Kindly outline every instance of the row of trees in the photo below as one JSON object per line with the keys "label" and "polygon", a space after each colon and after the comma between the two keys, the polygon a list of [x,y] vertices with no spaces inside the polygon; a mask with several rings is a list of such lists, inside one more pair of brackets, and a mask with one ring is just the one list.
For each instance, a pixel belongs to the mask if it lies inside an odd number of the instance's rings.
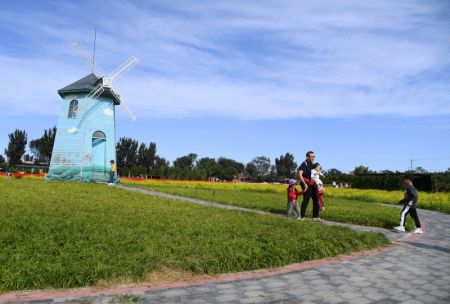
{"label": "row of trees", "polygon": [[[270,158],[265,156],[258,156],[246,164],[225,157],[213,158],[208,157],[198,158],[198,154],[192,153],[177,158],[172,163],[157,154],[157,148],[155,143],[140,143],[134,139],[123,136],[116,145],[117,165],[120,175],[127,176],[135,176],[201,180],[213,177],[223,180],[231,180],[237,178],[260,181],[271,180],[278,180],[295,177],[298,165],[291,153],[286,153],[274,159],[276,163],[272,164]],[[30,141],[29,146],[32,155],[25,154],[28,141],[26,131],[17,129],[9,135],[9,143],[5,153],[11,167],[21,164],[22,160],[45,164],[50,162],[56,131],[56,126],[45,131],[41,137]],[[349,175],[336,169],[329,169],[326,173],[325,182],[337,181],[351,184],[355,182],[355,176],[379,173],[388,175],[399,173],[386,170],[377,172],[363,166],[357,166]],[[427,173],[424,168],[418,167],[415,173]],[[0,164],[6,162],[5,158],[0,154]]]}
{"label": "row of trees", "polygon": [[[169,161],[157,154],[156,143],[151,142],[147,145],[131,138],[124,137],[119,139],[116,146],[117,166],[120,174],[127,176],[139,176],[184,179],[205,179],[213,177],[223,180],[230,180],[241,177],[247,179],[261,181],[269,179],[276,179],[291,178],[295,176],[297,165],[292,154],[288,153],[275,159],[275,165],[271,164],[270,158],[263,156],[256,157],[250,162],[245,164],[226,157],[212,158],[208,157],[198,158],[198,154],[192,153],[176,158],[171,165]],[[29,149],[32,154],[25,154],[28,141],[27,131],[17,129],[9,135],[9,143],[5,152],[9,166],[13,167],[19,165],[24,161],[33,161],[38,164],[48,164],[51,158],[56,132],[56,126],[44,131],[42,137],[29,141]],[[5,163],[6,159],[0,154],[0,163]]]}
{"label": "row of trees", "polygon": [[120,175],[131,176],[159,177],[163,178],[186,179],[204,180],[210,178],[217,178],[223,180],[230,180],[238,178],[248,179],[262,181],[269,179],[290,178],[294,177],[297,165],[292,154],[288,153],[275,159],[275,165],[271,165],[270,158],[263,156],[256,157],[250,162],[245,165],[235,160],[224,157],[214,158],[207,157],[199,158],[197,154],[192,153],[179,157],[173,161],[172,165],[164,158],[157,154],[156,144],[152,142],[147,146],[144,142],[140,144],[137,140],[130,138],[124,137],[119,139],[119,141],[116,146],[117,164]]}
{"label": "row of trees", "polygon": [[[15,166],[21,164],[22,160],[27,161],[33,161],[36,163],[49,163],[51,158],[56,132],[56,127],[54,127],[44,131],[44,133],[41,137],[30,141],[29,146],[32,155],[25,154],[28,141],[28,136],[26,131],[17,129],[8,135],[9,139],[8,147],[4,151],[10,166]],[[6,159],[0,154],[0,163],[6,162]]]}

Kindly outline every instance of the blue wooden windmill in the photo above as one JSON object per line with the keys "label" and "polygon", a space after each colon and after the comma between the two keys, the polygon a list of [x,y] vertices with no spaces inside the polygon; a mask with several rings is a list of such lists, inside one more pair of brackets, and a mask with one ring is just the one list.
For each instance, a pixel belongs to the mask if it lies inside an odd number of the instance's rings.
{"label": "blue wooden windmill", "polygon": [[91,68],[92,73],[77,81],[59,90],[58,94],[62,97],[63,101],[57,126],[57,130],[47,179],[56,180],[103,181],[107,181],[110,160],[116,161],[115,136],[115,106],[121,105],[132,121],[137,118],[112,87],[112,82],[132,67],[139,62],[136,57],[131,57],[108,76],[103,73],[90,57],[88,57],[77,41],[72,45]]}

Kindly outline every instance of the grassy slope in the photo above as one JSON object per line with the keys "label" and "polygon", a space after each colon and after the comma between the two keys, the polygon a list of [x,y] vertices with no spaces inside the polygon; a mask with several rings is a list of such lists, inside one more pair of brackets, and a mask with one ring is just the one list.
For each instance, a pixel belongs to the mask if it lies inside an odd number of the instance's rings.
{"label": "grassy slope", "polygon": [[[282,213],[286,212],[286,200],[285,189],[281,190],[280,186],[272,189],[263,187],[259,189],[255,187],[248,187],[244,184],[240,189],[239,185],[231,185],[227,188],[225,184],[187,183],[147,182],[143,183],[137,182],[127,184],[134,186],[175,194],[228,204],[236,206],[261,210],[278,213]],[[391,228],[398,225],[400,216],[400,210],[396,208],[352,200],[326,197],[325,201],[326,211],[321,214],[322,218],[333,221],[378,227]],[[408,217],[406,228],[410,231],[414,226],[412,220]],[[308,209],[309,214],[312,209],[312,201]],[[218,188],[213,188],[215,184]]]}
{"label": "grassy slope", "polygon": [[273,267],[376,247],[387,243],[386,238],[380,234],[355,232],[344,228],[324,226],[318,223],[291,221],[281,218],[214,209],[125,191],[101,185],[80,183],[48,182],[37,180],[0,180],[0,291],[42,288],[76,287],[123,280],[139,281],[148,279],[155,273],[168,271],[197,274],[213,274]]}

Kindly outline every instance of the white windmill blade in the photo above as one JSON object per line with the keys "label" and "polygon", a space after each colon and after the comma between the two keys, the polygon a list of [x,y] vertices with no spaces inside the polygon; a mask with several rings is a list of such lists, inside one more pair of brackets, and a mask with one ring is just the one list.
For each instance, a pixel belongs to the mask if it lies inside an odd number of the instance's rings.
{"label": "white windmill blade", "polygon": [[120,101],[120,105],[121,105],[123,109],[129,117],[131,121],[135,121],[136,120],[136,116],[133,112],[129,107],[127,103],[122,99],[120,97],[115,91],[111,90],[110,93],[115,96],[116,99]]}
{"label": "white windmill blade", "polygon": [[81,104],[78,108],[77,110],[77,114],[84,115],[86,109],[89,109],[92,104],[94,104],[94,101],[91,99],[86,98]]}
{"label": "white windmill blade", "polygon": [[127,114],[131,121],[135,121],[136,120],[136,116],[133,111],[129,108],[128,104],[123,100],[121,98],[120,103],[121,107],[122,106],[124,110]]}
{"label": "white windmill blade", "polygon": [[84,100],[78,108],[77,111],[79,113],[84,113],[85,109],[89,108],[91,104],[92,104],[96,101],[92,100],[94,99],[101,95],[104,91],[104,89],[102,83],[101,83],[95,87],[84,99]]}
{"label": "white windmill blade", "polygon": [[102,94],[104,92],[104,88],[103,83],[99,83],[86,97],[86,99],[92,99],[96,98]]}
{"label": "white windmill blade", "polygon": [[119,76],[123,75],[126,71],[130,69],[140,61],[134,56],[132,56],[121,65],[112,72],[109,77],[108,77],[110,81],[116,80]]}
{"label": "white windmill blade", "polygon": [[91,57],[86,54],[86,53],[77,40],[76,42],[75,42],[71,45],[77,52],[81,58],[85,60],[85,61],[95,74],[99,77],[105,75],[101,69],[96,65]]}

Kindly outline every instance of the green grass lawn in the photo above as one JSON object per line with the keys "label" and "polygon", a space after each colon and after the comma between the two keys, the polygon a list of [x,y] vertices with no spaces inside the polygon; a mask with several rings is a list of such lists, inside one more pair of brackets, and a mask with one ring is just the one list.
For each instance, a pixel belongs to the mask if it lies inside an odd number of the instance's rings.
{"label": "green grass lawn", "polygon": [[60,182],[48,182],[40,180],[0,180],[0,291],[46,288],[79,287],[120,282],[131,282],[145,281],[161,273],[177,273],[196,275],[242,271],[273,267],[373,248],[387,244],[388,240],[381,234],[356,232],[346,228],[326,226],[316,222],[302,222],[275,217],[203,207],[183,202],[153,197],[96,184]]}
{"label": "green grass lawn", "polygon": [[[195,183],[191,184],[187,183],[172,183],[158,182],[142,183],[138,182],[128,183],[125,179],[124,185],[132,186],[195,198],[227,204],[242,207],[277,213],[285,213],[287,197],[285,192],[275,191],[268,191],[271,189],[261,188],[259,192],[257,187],[251,187],[232,185],[228,188],[222,184],[216,184],[218,188],[214,188],[215,183],[205,184]],[[398,225],[400,220],[400,209],[393,207],[355,200],[325,197],[325,201],[326,211],[321,213],[321,217],[327,220],[339,222],[378,227],[391,228]],[[411,230],[415,227],[413,222],[408,216],[406,226],[407,230]],[[312,212],[312,199],[308,207],[307,216],[310,216]]]}

